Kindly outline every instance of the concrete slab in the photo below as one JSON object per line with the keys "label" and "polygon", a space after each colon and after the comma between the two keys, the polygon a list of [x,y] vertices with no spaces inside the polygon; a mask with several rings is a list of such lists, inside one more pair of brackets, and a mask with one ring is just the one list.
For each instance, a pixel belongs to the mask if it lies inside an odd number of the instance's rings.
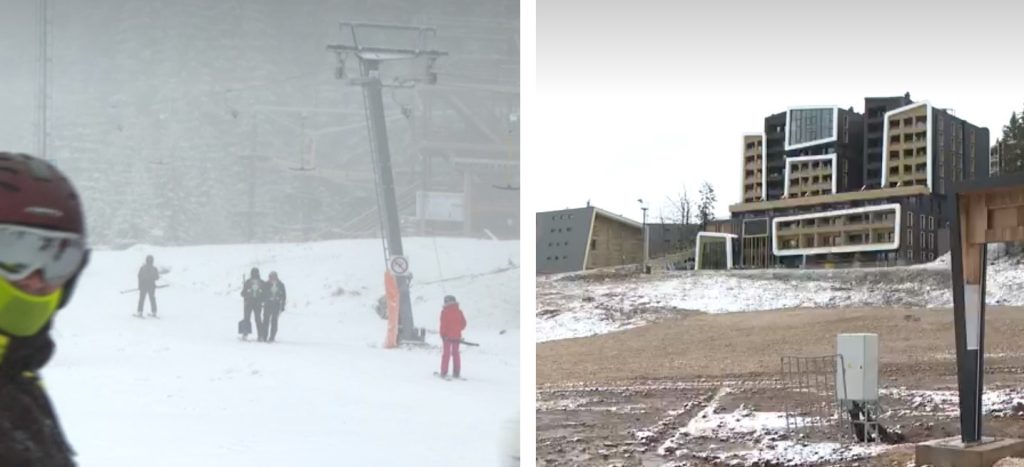
{"label": "concrete slab", "polygon": [[915,462],[916,466],[949,467],[991,467],[998,461],[1007,457],[1019,457],[1024,456],[1024,440],[1015,439],[983,437],[981,442],[964,444],[957,435],[956,437],[933,440],[918,444],[915,448]]}

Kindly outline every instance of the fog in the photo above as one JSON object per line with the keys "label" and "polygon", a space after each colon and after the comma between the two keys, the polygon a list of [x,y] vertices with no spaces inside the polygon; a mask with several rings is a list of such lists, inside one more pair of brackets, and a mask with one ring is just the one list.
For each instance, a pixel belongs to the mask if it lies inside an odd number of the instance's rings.
{"label": "fog", "polygon": [[[438,32],[431,46],[449,53],[436,62],[437,86],[385,90],[384,98],[399,206],[406,234],[518,238],[518,117],[519,55],[518,2],[505,0],[297,0],[179,0],[107,0],[88,2],[47,0],[46,156],[70,176],[84,199],[91,244],[115,248],[140,243],[166,245],[317,240],[379,236],[374,177],[361,88],[336,77],[339,61],[325,46],[345,41],[338,22],[349,21],[436,26]],[[0,19],[0,150],[40,154],[40,2],[24,0],[3,0],[4,12]],[[447,208],[463,211],[446,220],[415,218],[418,191],[471,194],[466,200],[453,197]],[[408,36],[368,37],[379,45],[413,47]],[[418,64],[384,69],[385,82]],[[346,61],[348,78],[359,74],[355,59]]]}

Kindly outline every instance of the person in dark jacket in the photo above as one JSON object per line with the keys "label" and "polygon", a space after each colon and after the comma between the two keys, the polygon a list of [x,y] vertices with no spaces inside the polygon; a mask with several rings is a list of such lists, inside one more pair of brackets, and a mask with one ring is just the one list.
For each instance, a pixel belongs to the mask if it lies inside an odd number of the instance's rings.
{"label": "person in dark jacket", "polygon": [[147,255],[146,259],[146,263],[142,265],[138,273],[138,284],[139,296],[137,312],[139,316],[143,316],[144,300],[148,294],[151,310],[151,316],[157,316],[157,306],[155,297],[156,283],[159,278],[159,272],[154,265],[154,259],[152,255]]}
{"label": "person in dark jacket", "polygon": [[265,283],[263,297],[264,308],[263,317],[263,327],[260,331],[260,341],[274,342],[277,334],[279,316],[284,310],[286,302],[286,289],[283,283],[278,277],[276,271],[272,271],[267,282]]}
{"label": "person in dark jacket", "polygon": [[251,325],[250,316],[254,315],[257,331],[262,328],[261,314],[264,282],[260,277],[260,273],[258,268],[254,267],[251,270],[250,277],[244,284],[241,295],[243,297],[244,315],[242,322],[244,322],[244,328],[240,332],[244,340],[251,331]]}
{"label": "person in dark jacket", "polygon": [[65,437],[54,408],[47,395],[39,372],[54,354],[55,346],[50,334],[52,318],[71,298],[79,275],[87,262],[88,252],[82,206],[74,188],[62,173],[46,161],[25,154],[0,153],[0,192],[4,201],[0,204],[0,466],[37,467],[75,467],[74,451]]}
{"label": "person in dark jacket", "polygon": [[444,304],[440,318],[440,334],[443,344],[442,359],[440,376],[447,378],[448,368],[450,359],[453,367],[452,375],[456,378],[460,377],[461,365],[459,347],[462,337],[462,332],[466,326],[466,320],[454,296],[448,294],[444,299]]}

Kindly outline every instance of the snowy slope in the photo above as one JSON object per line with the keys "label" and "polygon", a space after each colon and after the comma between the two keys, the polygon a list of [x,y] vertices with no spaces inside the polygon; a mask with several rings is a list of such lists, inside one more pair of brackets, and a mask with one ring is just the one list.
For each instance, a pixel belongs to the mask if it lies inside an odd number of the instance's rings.
{"label": "snowy slope", "polygon": [[[601,278],[594,275],[569,274],[537,279],[537,340],[542,341],[602,334],[643,324],[664,314],[687,310],[715,313],[752,311],[804,307],[819,308],[858,307],[952,307],[951,276],[948,260],[944,257],[932,263],[906,267],[818,270],[682,271],[643,277],[634,276]],[[989,304],[1024,306],[1024,266],[1020,257],[1005,256],[993,259],[987,269],[986,297]]]}
{"label": "snowy slope", "polygon": [[[429,349],[383,350],[384,324],[371,309],[383,289],[383,267],[380,240],[344,241],[304,244],[146,248],[95,252],[72,305],[58,314],[54,331],[59,350],[43,374],[82,466],[271,466],[385,465],[408,466],[497,465],[502,423],[518,415],[518,268],[485,275],[519,260],[518,242],[416,238],[405,242],[413,273],[415,324],[435,330],[443,294],[456,294],[468,318],[467,339],[482,343],[478,348],[463,348],[464,381],[445,382],[431,375],[440,361],[436,335],[428,334]],[[239,294],[242,274],[259,265],[264,276],[275,269],[288,287],[289,305],[282,317],[276,345],[239,341],[234,331],[243,311]],[[158,291],[160,320],[132,318],[137,295],[118,293],[134,286],[136,271],[147,253],[155,254],[157,266],[171,270],[160,282],[172,285]]]}

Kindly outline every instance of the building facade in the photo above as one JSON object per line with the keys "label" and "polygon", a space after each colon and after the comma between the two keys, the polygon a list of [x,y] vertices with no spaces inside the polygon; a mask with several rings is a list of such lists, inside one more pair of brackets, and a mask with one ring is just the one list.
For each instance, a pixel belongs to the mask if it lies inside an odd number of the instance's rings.
{"label": "building facade", "polygon": [[996,176],[1002,173],[1001,166],[1001,159],[1000,155],[1002,146],[1001,140],[997,139],[996,143],[990,148],[989,163],[989,172],[990,176]]}
{"label": "building facade", "polygon": [[641,263],[643,255],[643,227],[640,223],[595,207],[588,207],[536,213],[536,268],[538,274],[564,273],[598,268]]}
{"label": "building facade", "polygon": [[[792,107],[785,112],[766,117],[762,142],[765,165],[764,191],[759,201],[748,193],[749,172],[745,164],[743,202],[730,207],[739,250],[734,266],[756,268],[823,264],[884,265],[916,263],[932,260],[949,250],[948,226],[952,212],[944,196],[953,182],[989,176],[989,132],[927,102],[913,102],[908,94],[897,97],[866,97],[864,114],[831,106]],[[744,137],[744,164],[750,161],[747,145],[754,137],[748,133]]]}

